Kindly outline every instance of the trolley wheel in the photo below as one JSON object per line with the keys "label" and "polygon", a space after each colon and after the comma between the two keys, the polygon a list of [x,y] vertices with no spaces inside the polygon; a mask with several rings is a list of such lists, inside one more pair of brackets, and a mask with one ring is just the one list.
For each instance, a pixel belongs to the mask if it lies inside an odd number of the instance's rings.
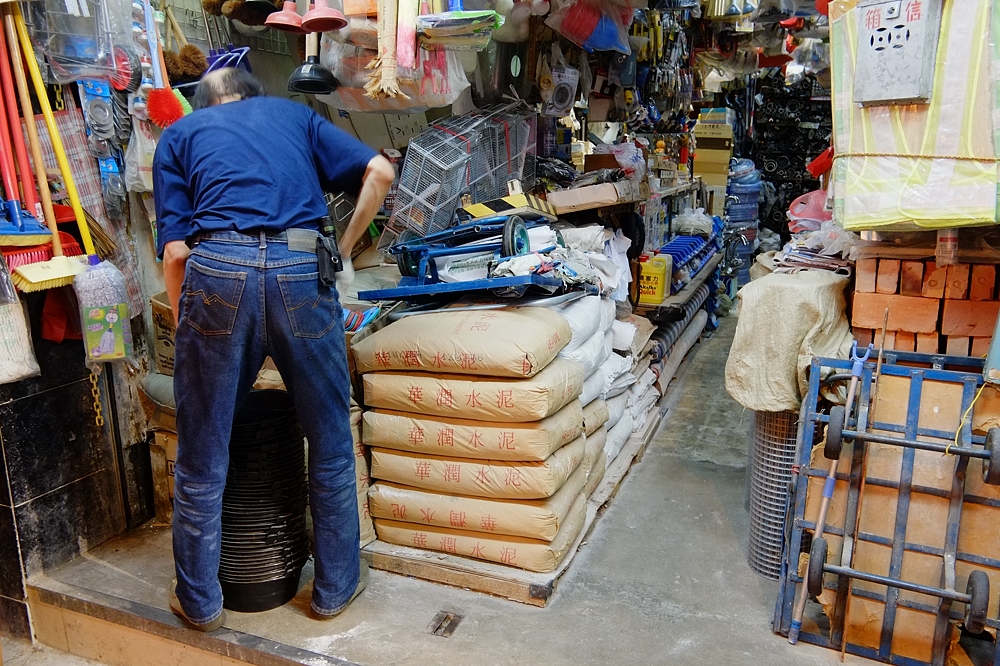
{"label": "trolley wheel", "polygon": [[502,242],[502,249],[503,255],[507,257],[527,255],[530,248],[530,241],[527,229],[525,223],[519,216],[513,215],[504,223]]}
{"label": "trolley wheel", "polygon": [[[419,259],[415,259],[409,251],[401,248],[396,257],[397,266],[401,274],[405,277],[417,277],[417,273],[419,269]],[[400,233],[397,239],[397,245],[402,244],[417,237],[417,234],[408,229]]]}
{"label": "trolley wheel", "polygon": [[827,558],[828,550],[828,545],[826,539],[822,537],[818,537],[813,539],[810,550],[806,582],[809,593],[813,596],[818,596],[823,592],[824,586],[824,566]]}
{"label": "trolley wheel", "polygon": [[972,598],[967,605],[965,619],[965,629],[971,633],[976,634],[981,633],[985,627],[988,608],[990,580],[983,570],[975,570],[970,573],[968,581],[966,592]]}
{"label": "trolley wheel", "polygon": [[989,454],[989,458],[983,461],[983,479],[985,483],[993,485],[1000,485],[1000,428],[989,428],[985,444],[985,449]]}
{"label": "trolley wheel", "polygon": [[830,460],[837,460],[840,458],[842,449],[842,434],[843,428],[846,418],[846,411],[844,406],[837,405],[830,408],[829,418],[824,449],[824,456]]}

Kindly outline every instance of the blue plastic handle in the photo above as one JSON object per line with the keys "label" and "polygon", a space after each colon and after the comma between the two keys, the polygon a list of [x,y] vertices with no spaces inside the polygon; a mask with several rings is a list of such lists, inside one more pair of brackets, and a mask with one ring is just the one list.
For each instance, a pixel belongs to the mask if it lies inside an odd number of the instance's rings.
{"label": "blue plastic handle", "polygon": [[863,372],[864,362],[868,360],[874,348],[874,344],[870,343],[865,351],[864,355],[860,357],[858,355],[858,344],[855,339],[852,343],[851,360],[853,361],[852,372],[852,376],[860,378]]}

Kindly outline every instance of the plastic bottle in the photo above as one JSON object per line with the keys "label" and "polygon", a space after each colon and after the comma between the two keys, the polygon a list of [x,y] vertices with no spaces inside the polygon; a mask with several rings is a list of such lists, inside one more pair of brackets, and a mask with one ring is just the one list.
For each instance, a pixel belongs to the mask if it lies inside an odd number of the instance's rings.
{"label": "plastic bottle", "polygon": [[945,265],[955,265],[958,261],[958,229],[941,229],[937,231],[937,241],[935,255],[935,261],[938,266]]}

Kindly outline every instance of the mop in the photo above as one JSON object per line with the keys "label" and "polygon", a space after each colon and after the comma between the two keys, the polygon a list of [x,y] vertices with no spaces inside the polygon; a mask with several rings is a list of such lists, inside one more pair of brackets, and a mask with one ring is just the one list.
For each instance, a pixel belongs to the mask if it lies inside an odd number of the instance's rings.
{"label": "mop", "polygon": [[13,65],[13,72],[28,135],[34,166],[34,171],[44,217],[52,233],[51,256],[18,266],[14,270],[13,281],[22,291],[29,292],[69,285],[84,266],[82,262],[65,256],[49,189],[37,127],[33,118],[30,94],[25,76],[21,51],[18,41],[13,17],[8,5],[0,8],[4,25],[4,34],[0,34],[0,58],[7,59],[8,55]]}

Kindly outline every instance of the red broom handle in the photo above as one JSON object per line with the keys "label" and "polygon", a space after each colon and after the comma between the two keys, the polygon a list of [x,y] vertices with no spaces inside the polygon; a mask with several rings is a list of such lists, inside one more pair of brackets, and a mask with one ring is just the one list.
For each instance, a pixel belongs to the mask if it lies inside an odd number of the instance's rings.
{"label": "red broom handle", "polygon": [[[21,126],[21,120],[18,113],[17,98],[13,83],[13,78],[6,39],[2,30],[0,30],[0,82],[7,113],[9,125],[9,130],[13,138],[13,145],[17,160],[17,168],[20,175],[21,188],[23,192],[23,202],[28,211],[37,217],[44,217],[41,213],[37,194],[35,188],[33,174],[27,151]],[[25,112],[27,118],[32,115],[29,110]]]}

